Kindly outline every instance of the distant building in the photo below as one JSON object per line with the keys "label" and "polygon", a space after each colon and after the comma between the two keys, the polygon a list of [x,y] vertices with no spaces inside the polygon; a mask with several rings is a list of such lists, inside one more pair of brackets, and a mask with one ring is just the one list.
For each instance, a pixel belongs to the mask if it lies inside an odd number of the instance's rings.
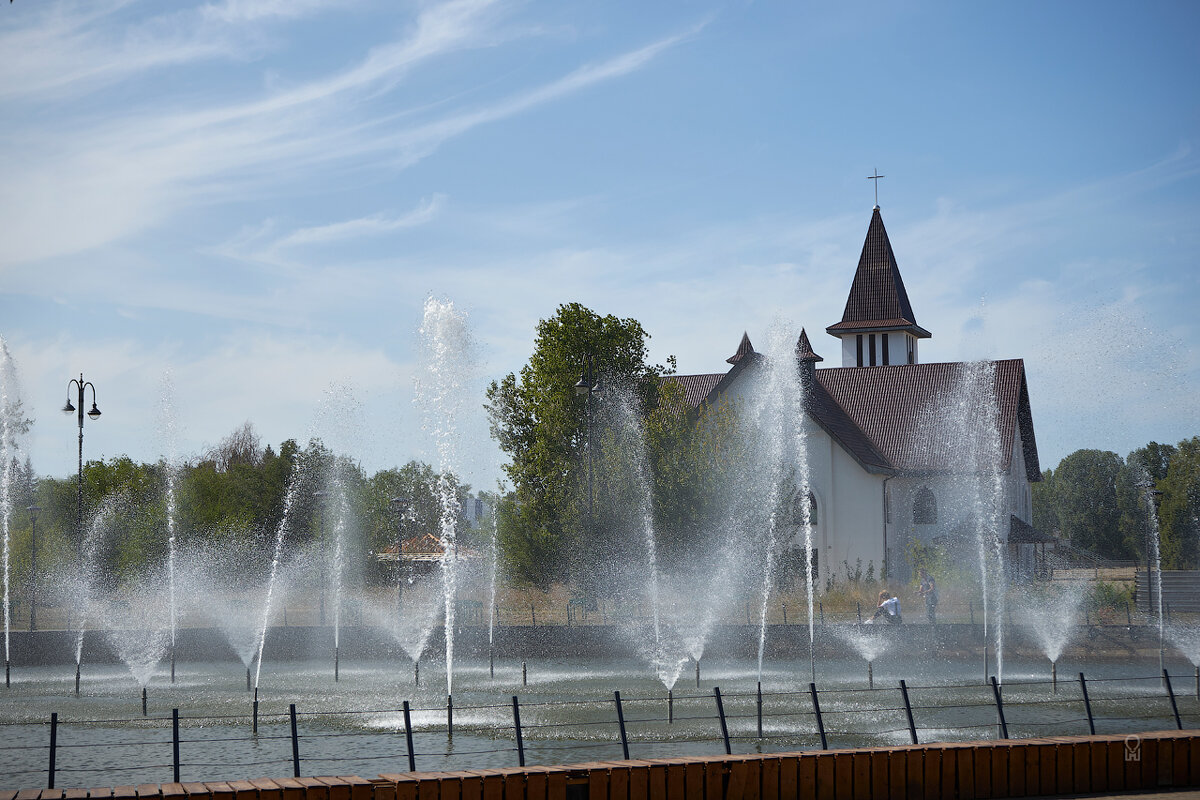
{"label": "distant building", "polygon": [[[1032,528],[1031,482],[1041,477],[1023,360],[1013,359],[981,363],[919,363],[919,344],[932,334],[917,323],[879,209],[875,207],[841,320],[825,329],[840,343],[841,367],[816,368],[822,360],[802,329],[795,348],[796,367],[804,389],[810,495],[792,498],[797,507],[808,502],[820,585],[832,575],[842,577],[842,563],[874,565],[877,573],[886,564],[890,580],[909,579],[908,555],[914,542],[950,544],[970,541],[979,511],[963,487],[980,474],[990,474],[1004,524],[999,534],[1017,571],[1034,570],[1038,545],[1048,539]],[[735,400],[754,390],[753,376],[765,362],[744,334],[726,373],[674,376],[692,407]],[[964,434],[989,424],[986,402],[968,409],[964,428],[962,404],[953,406],[973,376],[991,384],[995,399],[994,447],[967,454],[988,463],[964,466]],[[794,542],[804,543],[803,531],[797,530]]]}

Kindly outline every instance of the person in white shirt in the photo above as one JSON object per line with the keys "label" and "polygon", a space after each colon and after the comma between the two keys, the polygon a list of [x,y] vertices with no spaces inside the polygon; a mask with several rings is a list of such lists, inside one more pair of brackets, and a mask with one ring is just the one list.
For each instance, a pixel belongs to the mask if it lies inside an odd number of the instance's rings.
{"label": "person in white shirt", "polygon": [[881,618],[889,624],[901,624],[902,620],[900,605],[898,597],[893,596],[886,590],[879,592],[879,603],[876,611],[871,620],[872,623]]}

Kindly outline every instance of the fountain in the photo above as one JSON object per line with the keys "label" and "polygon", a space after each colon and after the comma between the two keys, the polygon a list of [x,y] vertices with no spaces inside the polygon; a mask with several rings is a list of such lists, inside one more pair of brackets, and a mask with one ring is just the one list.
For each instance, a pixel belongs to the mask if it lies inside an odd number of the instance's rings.
{"label": "fountain", "polygon": [[836,634],[852,648],[867,664],[867,672],[868,688],[873,688],[874,684],[873,675],[873,663],[888,650],[891,642],[886,628],[869,627],[865,625],[840,625],[835,627]]}
{"label": "fountain", "polygon": [[160,392],[160,428],[166,444],[167,455],[164,460],[166,487],[166,513],[167,523],[170,632],[171,683],[175,683],[177,622],[176,569],[176,527],[177,505],[176,497],[177,467],[177,417],[173,401],[176,394],[170,372],[164,375]]}
{"label": "fountain", "polygon": [[1053,691],[1057,692],[1057,663],[1077,622],[1086,591],[1085,584],[1070,584],[1056,591],[1044,593],[1040,595],[1028,594],[1020,604],[1022,617],[1029,622],[1029,629],[1051,665],[1051,678]]}
{"label": "fountain", "polygon": [[1167,636],[1174,645],[1187,659],[1191,664],[1194,670],[1195,686],[1195,693],[1198,700],[1200,700],[1200,623],[1187,624],[1173,623],[1165,631]]}
{"label": "fountain", "polygon": [[444,603],[444,619],[447,696],[452,696],[458,558],[457,531],[459,504],[451,472],[461,466],[460,427],[465,408],[466,389],[473,369],[471,340],[464,315],[450,302],[439,301],[431,297],[426,300],[420,333],[422,348],[422,370],[417,382],[415,401],[424,414],[424,428],[430,432],[436,445],[438,478],[437,493],[440,505],[439,536]]}
{"label": "fountain", "polygon": [[12,467],[18,450],[16,440],[21,424],[21,409],[16,379],[16,369],[6,342],[0,337],[0,458],[4,459],[0,467],[0,533],[2,539],[3,613],[6,687],[10,685],[11,643],[11,536],[10,529],[13,507],[13,480]]}

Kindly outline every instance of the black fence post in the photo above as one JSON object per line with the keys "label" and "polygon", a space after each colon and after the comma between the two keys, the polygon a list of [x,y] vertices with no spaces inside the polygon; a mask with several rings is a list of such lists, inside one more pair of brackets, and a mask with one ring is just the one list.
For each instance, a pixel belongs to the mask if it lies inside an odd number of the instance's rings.
{"label": "black fence post", "polygon": [[525,767],[525,755],[524,751],[522,729],[520,719],[518,696],[514,695],[512,699],[514,725],[516,741],[518,753],[519,767]]}
{"label": "black fence post", "polygon": [[179,746],[180,742],[179,731],[179,708],[172,708],[173,768],[173,782],[180,783],[180,763]]}
{"label": "black fence post", "polygon": [[919,743],[909,696],[905,680],[901,678],[900,683],[900,689],[903,700],[911,739],[911,743],[915,745]]}
{"label": "black fence post", "polygon": [[990,679],[993,690],[998,713],[1001,732],[1001,737],[1006,740],[1009,739],[1009,735],[1003,709],[1001,692],[995,676],[991,676]]}
{"label": "black fence post", "polygon": [[731,745],[727,725],[726,717],[724,712],[722,699],[719,687],[714,687],[714,694],[725,751],[727,755],[731,755]]}
{"label": "black fence post", "polygon": [[1080,672],[1079,677],[1082,693],[1090,734],[1095,736],[1095,725],[1084,673]]}
{"label": "black fence post", "polygon": [[819,703],[817,691],[814,683],[810,682],[810,692],[817,724],[822,750],[828,750],[828,744],[824,725]]}
{"label": "black fence post", "polygon": [[52,712],[50,722],[50,737],[49,756],[48,779],[47,787],[51,789],[55,788],[55,773],[56,761],[57,735],[58,713]]}
{"label": "black fence post", "polygon": [[293,767],[294,777],[300,777],[300,762],[298,742],[297,724],[296,707],[294,703],[289,705]]}
{"label": "black fence post", "polygon": [[1183,728],[1181,719],[1178,708],[1177,703],[1168,672],[1164,667],[1162,674],[1165,687],[1169,698],[1177,729],[1182,730]]}
{"label": "black fence post", "polygon": [[763,729],[762,714],[763,710],[762,691],[761,681],[757,682],[756,699],[757,723],[757,735],[760,740],[763,736]]}
{"label": "black fence post", "polygon": [[630,760],[627,733],[623,711],[622,701],[619,691],[614,691],[614,696],[622,748],[624,761]]}
{"label": "black fence post", "polygon": [[415,761],[415,756],[413,742],[413,735],[410,712],[410,704],[406,699],[403,703],[403,716],[405,728],[407,752],[409,771],[416,772]]}

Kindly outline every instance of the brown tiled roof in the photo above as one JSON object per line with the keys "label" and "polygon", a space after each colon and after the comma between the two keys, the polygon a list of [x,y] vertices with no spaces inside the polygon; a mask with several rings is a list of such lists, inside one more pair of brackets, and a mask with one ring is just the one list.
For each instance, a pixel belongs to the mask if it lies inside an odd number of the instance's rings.
{"label": "brown tiled roof", "polygon": [[675,375],[667,376],[665,380],[677,383],[682,388],[685,399],[689,407],[696,408],[712,391],[724,376],[724,372],[714,374],[686,375]]}
{"label": "brown tiled roof", "polygon": [[[810,415],[869,472],[916,471],[942,472],[951,468],[955,454],[952,434],[945,424],[935,424],[953,412],[947,407],[956,396],[967,365],[962,363],[927,364],[818,369],[807,402]],[[996,361],[994,386],[999,402],[1001,469],[1009,469],[1016,431],[1021,431],[1026,472],[1030,481],[1041,479],[1023,362],[1019,359]],[[693,402],[711,401],[724,392],[741,371],[759,362],[761,358],[757,353],[743,360],[725,375],[672,376],[672,380],[694,386],[688,393],[689,403],[705,385],[711,385],[710,391]]]}
{"label": "brown tiled roof", "polygon": [[879,209],[875,207],[845,308],[842,321],[825,329],[830,333],[858,330],[907,329],[920,338],[930,337],[929,332],[917,325]]}
{"label": "brown tiled roof", "polygon": [[[907,471],[944,471],[951,467],[955,443],[946,438],[950,435],[945,424],[933,424],[952,413],[948,406],[956,396],[967,366],[964,362],[870,367],[830,368],[816,371],[817,380],[894,468]],[[1040,472],[1023,363],[1020,359],[995,361],[994,389],[999,403],[1000,449],[1001,469],[1009,469],[1015,433],[1021,431],[1026,471],[1030,480],[1039,480]]]}
{"label": "brown tiled roof", "polygon": [[736,352],[725,361],[730,364],[735,364],[746,355],[754,352],[753,347],[748,336],[748,332],[744,332],[743,336]]}
{"label": "brown tiled roof", "polygon": [[825,360],[814,352],[805,330],[802,328],[796,347],[796,356],[799,361],[808,361],[819,362]]}

